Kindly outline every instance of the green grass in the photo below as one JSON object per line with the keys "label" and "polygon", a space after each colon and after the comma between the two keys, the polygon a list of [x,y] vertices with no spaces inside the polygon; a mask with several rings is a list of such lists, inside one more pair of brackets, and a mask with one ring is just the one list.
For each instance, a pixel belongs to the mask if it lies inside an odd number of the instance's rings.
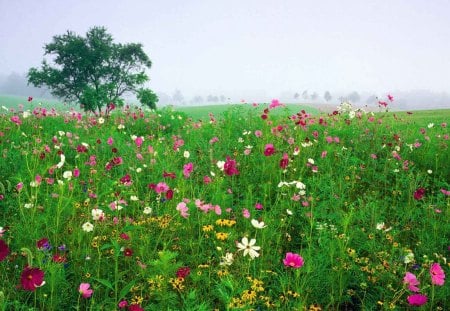
{"label": "green grass", "polygon": [[[117,111],[107,118],[84,115],[81,121],[73,114],[28,116],[2,111],[0,115],[0,146],[2,153],[0,164],[0,310],[115,310],[124,303],[147,310],[308,310],[318,306],[324,310],[412,310],[407,298],[414,294],[403,281],[406,273],[412,273],[419,281],[420,293],[428,298],[423,310],[445,310],[450,308],[448,283],[433,282],[430,267],[448,274],[449,266],[450,164],[448,117],[450,110],[364,114],[353,118],[349,112],[333,115],[294,106],[265,110],[266,106],[236,105],[142,112],[135,108]],[[89,298],[78,291],[81,283],[88,283],[93,292]],[[44,285],[39,275],[26,276],[28,266],[44,273]],[[244,238],[256,240],[246,250]]]}

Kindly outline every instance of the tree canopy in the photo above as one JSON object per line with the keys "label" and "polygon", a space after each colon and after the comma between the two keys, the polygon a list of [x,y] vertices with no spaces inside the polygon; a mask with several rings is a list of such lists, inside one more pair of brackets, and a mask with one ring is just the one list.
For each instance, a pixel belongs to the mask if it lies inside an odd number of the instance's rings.
{"label": "tree canopy", "polygon": [[[87,111],[101,112],[102,107],[108,107],[111,102],[119,105],[123,103],[123,96],[127,93],[135,93],[142,92],[144,83],[150,80],[145,70],[151,68],[151,61],[144,51],[141,43],[114,43],[112,35],[107,32],[106,27],[96,27],[90,28],[85,37],[80,36],[71,31],[64,34],[54,36],[52,42],[45,45],[44,59],[41,68],[31,68],[28,73],[28,83],[38,87],[47,86],[53,95],[69,102],[78,103]],[[158,97],[152,97],[155,102],[151,103],[154,107]],[[147,96],[145,105],[149,105]]]}

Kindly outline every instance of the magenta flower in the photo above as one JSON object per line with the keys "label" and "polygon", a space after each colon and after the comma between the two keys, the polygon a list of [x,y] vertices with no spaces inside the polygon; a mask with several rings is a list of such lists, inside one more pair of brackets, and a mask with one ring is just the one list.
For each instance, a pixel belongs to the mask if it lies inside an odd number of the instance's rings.
{"label": "magenta flower", "polygon": [[433,263],[430,268],[430,273],[432,280],[432,284],[441,286],[444,285],[445,279],[445,274],[439,263]]}
{"label": "magenta flower", "polygon": [[286,267],[299,268],[303,266],[304,264],[304,260],[299,254],[288,252],[283,260],[283,262]]}
{"label": "magenta flower", "polygon": [[407,297],[408,303],[413,306],[420,306],[426,303],[427,301],[427,296],[420,294],[414,294]]}
{"label": "magenta flower", "polygon": [[239,175],[239,171],[236,167],[236,161],[227,156],[226,161],[224,164],[224,171],[226,175],[230,176],[235,175]]}
{"label": "magenta flower", "polygon": [[183,279],[187,277],[190,273],[190,268],[186,266],[185,267],[181,267],[177,270],[176,275],[179,278],[183,278]]}
{"label": "magenta flower", "polygon": [[186,204],[185,202],[181,202],[177,204],[176,210],[180,212],[180,215],[184,218],[188,218],[189,214],[189,212],[188,214],[189,209]]}
{"label": "magenta flower", "polygon": [[410,291],[417,292],[419,291],[419,288],[417,287],[420,283],[417,279],[415,275],[407,271],[403,279],[403,283],[407,284]]}
{"label": "magenta flower", "polygon": [[425,194],[425,189],[423,188],[418,188],[414,193],[414,199],[417,200],[421,200]]}
{"label": "magenta flower", "polygon": [[184,165],[183,168],[183,174],[186,178],[190,177],[191,172],[192,174],[193,168],[193,163],[191,162],[189,163]]}
{"label": "magenta flower", "polygon": [[12,116],[10,119],[11,121],[17,125],[21,125],[22,123],[22,121],[19,116]]}
{"label": "magenta flower", "polygon": [[134,141],[137,147],[140,148],[143,142],[143,137],[139,136],[141,137],[136,137],[136,139]]}
{"label": "magenta flower", "polygon": [[274,154],[275,150],[274,146],[272,145],[274,144],[267,144],[265,145],[264,154],[266,156],[270,156]]}
{"label": "magenta flower", "polygon": [[280,161],[280,168],[284,169],[288,166],[289,162],[289,158],[287,153],[284,153],[282,159]]}
{"label": "magenta flower", "polygon": [[88,283],[81,283],[79,287],[79,292],[82,296],[84,298],[90,298],[92,295],[94,290],[90,289],[90,284]]}
{"label": "magenta flower", "polygon": [[447,196],[450,196],[450,190],[442,189],[440,189],[441,193],[442,193]]}
{"label": "magenta flower", "polygon": [[2,261],[8,256],[10,251],[8,246],[4,240],[0,240],[0,262]]}
{"label": "magenta flower", "polygon": [[31,268],[27,266],[28,267],[25,267],[21,275],[21,284],[23,289],[27,291],[35,291],[36,288],[41,286],[45,284],[44,279],[44,272],[38,268]]}

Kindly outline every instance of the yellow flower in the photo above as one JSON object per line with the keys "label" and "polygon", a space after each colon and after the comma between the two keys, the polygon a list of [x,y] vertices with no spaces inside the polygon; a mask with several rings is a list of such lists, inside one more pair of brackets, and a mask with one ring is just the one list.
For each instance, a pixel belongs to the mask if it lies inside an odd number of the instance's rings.
{"label": "yellow flower", "polygon": [[214,229],[213,225],[204,225],[202,228],[203,232],[209,232],[213,230]]}
{"label": "yellow flower", "polygon": [[216,232],[216,238],[219,240],[223,241],[227,239],[228,237],[228,233],[220,232]]}

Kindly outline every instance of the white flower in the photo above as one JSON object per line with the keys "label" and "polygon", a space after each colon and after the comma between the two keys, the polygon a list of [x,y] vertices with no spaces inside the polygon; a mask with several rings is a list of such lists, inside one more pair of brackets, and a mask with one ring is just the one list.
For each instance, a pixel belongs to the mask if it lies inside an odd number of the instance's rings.
{"label": "white flower", "polygon": [[24,207],[28,209],[33,207],[35,205],[32,203],[27,203],[23,205],[25,206]]}
{"label": "white flower", "polygon": [[30,184],[31,187],[38,187],[39,185],[40,184],[36,181],[31,181]]}
{"label": "white flower", "polygon": [[[309,147],[313,145],[314,144],[310,141],[308,142],[301,143],[302,147]],[[295,152],[294,155],[296,155]]]}
{"label": "white flower", "polygon": [[185,158],[189,158],[190,156],[190,152],[188,151],[184,151],[183,155]]}
{"label": "white flower", "polygon": [[303,183],[299,181],[296,181],[295,184],[296,184],[296,188],[299,189],[303,190],[306,189],[306,185]]}
{"label": "white flower", "polygon": [[232,265],[233,261],[234,261],[233,254],[234,253],[230,253],[228,252],[224,255],[226,256],[222,256],[222,261],[218,264],[220,265],[224,265],[228,266]]}
{"label": "white flower", "polygon": [[404,257],[404,263],[407,264],[413,262],[414,262],[414,254],[413,252],[409,250],[409,251]]}
{"label": "white flower", "polygon": [[219,169],[223,171],[224,169],[224,167],[225,161],[218,161],[217,164],[216,164]]}
{"label": "white flower", "polygon": [[313,165],[314,165],[315,162],[314,159],[310,158],[306,161],[310,164]]}
{"label": "white flower", "polygon": [[60,137],[65,136],[65,132],[63,131],[58,131],[58,133]]}
{"label": "white flower", "polygon": [[63,174],[63,178],[68,179],[70,180],[72,176],[72,171],[65,171]]}
{"label": "white flower", "polygon": [[384,226],[385,226],[384,222],[380,222],[382,223],[377,223],[376,228],[378,230],[383,230]]}
{"label": "white flower", "polygon": [[434,172],[430,169],[428,170],[427,171],[428,174],[432,174]]}
{"label": "white flower", "polygon": [[124,129],[125,127],[125,125],[121,124],[119,124],[117,128],[120,130],[120,129]]}
{"label": "white flower", "polygon": [[136,195],[132,195],[130,198],[131,201],[138,201],[139,199]]}
{"label": "white flower", "polygon": [[23,114],[23,118],[25,119],[29,117],[30,115],[31,117],[31,113],[27,110],[28,111],[24,111]]}
{"label": "white flower", "polygon": [[428,128],[430,128],[434,127],[434,123],[429,123],[428,126]]}
{"label": "white flower", "polygon": [[100,220],[104,219],[105,215],[103,211],[100,209],[95,208],[94,210],[93,208],[91,212],[92,216],[92,217],[94,221],[99,220]]}
{"label": "white flower", "polygon": [[135,135],[131,135],[131,138],[134,142],[137,138],[137,136]]}
{"label": "white flower", "polygon": [[105,121],[105,119],[101,117],[98,119],[98,123],[101,124],[103,124]]}
{"label": "white flower", "polygon": [[290,216],[294,214],[293,213],[290,209],[286,209],[286,213]]}
{"label": "white flower", "polygon": [[65,155],[63,154],[60,155],[61,160],[60,161],[56,166],[58,169],[62,167],[64,165],[65,161]]}
{"label": "white flower", "polygon": [[142,168],[138,167],[136,170],[137,174],[138,173],[142,172]]}
{"label": "white flower", "polygon": [[143,213],[148,215],[152,213],[152,208],[148,206],[147,205],[144,209]]}
{"label": "white flower", "polygon": [[90,222],[87,222],[82,225],[82,229],[86,232],[90,232],[93,231],[94,227]]}
{"label": "white flower", "polygon": [[252,259],[259,257],[259,253],[256,251],[260,250],[260,246],[255,246],[256,240],[257,239],[251,239],[249,242],[247,237],[243,237],[241,241],[242,242],[237,243],[238,251],[244,251],[243,254],[245,256],[249,255]]}
{"label": "white flower", "polygon": [[252,226],[258,229],[261,229],[267,227],[263,221],[259,222],[258,220],[252,219],[251,222]]}
{"label": "white flower", "polygon": [[240,137],[239,136],[238,141],[239,143],[243,143],[244,141],[244,139]]}

